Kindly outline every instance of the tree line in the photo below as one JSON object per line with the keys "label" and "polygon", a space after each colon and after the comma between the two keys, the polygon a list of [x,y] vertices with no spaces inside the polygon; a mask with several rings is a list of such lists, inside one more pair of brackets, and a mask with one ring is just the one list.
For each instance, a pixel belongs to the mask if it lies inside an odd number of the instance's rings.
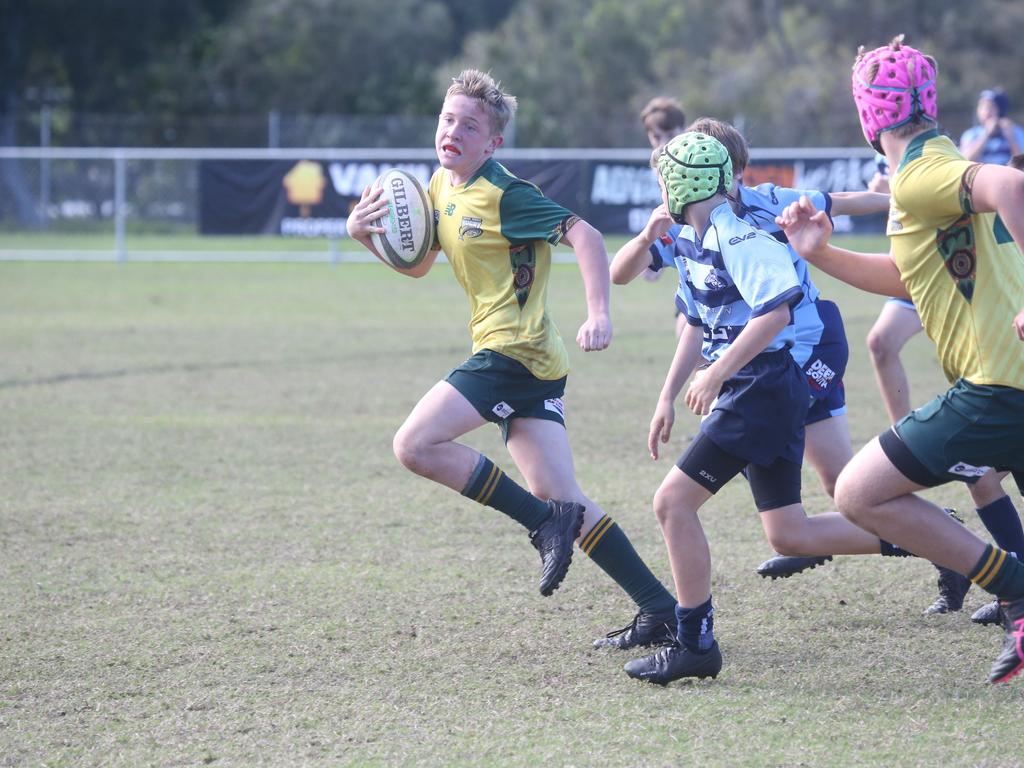
{"label": "tree line", "polygon": [[515,127],[517,146],[642,146],[644,138],[635,115],[651,95],[675,95],[691,117],[707,114],[734,121],[756,146],[838,146],[862,143],[849,92],[850,66],[860,43],[872,48],[903,32],[908,44],[934,54],[939,61],[940,113],[944,127],[956,135],[971,123],[978,91],[993,86],[1005,88],[1014,107],[1024,100],[1024,69],[1021,65],[1020,29],[1024,26],[1024,3],[1001,0],[948,3],[920,0],[545,0],[391,0],[374,5],[356,0],[95,0],[0,0],[0,114],[9,118],[47,105],[59,115],[58,130],[83,114],[148,115],[174,119],[252,116],[266,113],[413,116],[434,114],[451,75],[466,65],[489,70],[521,101]]}

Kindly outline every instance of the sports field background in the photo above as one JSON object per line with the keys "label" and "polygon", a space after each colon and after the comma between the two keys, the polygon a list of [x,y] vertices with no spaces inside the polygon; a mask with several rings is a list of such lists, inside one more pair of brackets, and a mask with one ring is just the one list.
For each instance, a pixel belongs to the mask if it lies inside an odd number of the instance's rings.
{"label": "sports field background", "polygon": [[[0,766],[503,765],[752,765],[1006,766],[1021,764],[1023,683],[994,687],[984,682],[1002,635],[967,619],[988,597],[972,588],[962,614],[922,617],[935,594],[935,570],[922,561],[846,557],[787,581],[763,582],[753,569],[771,554],[744,483],[732,481],[701,514],[713,549],[716,629],[726,663],[717,681],[677,683],[663,689],[629,680],[620,668],[631,655],[590,649],[591,640],[631,620],[632,604],[579,552],[561,589],[546,600],[537,593],[538,558],[518,525],[401,469],[390,452],[391,436],[421,394],[469,354],[466,301],[445,264],[415,282],[374,264],[17,263],[0,267]],[[671,280],[612,288],[615,337],[607,352],[584,354],[572,345],[566,415],[582,486],[618,521],[656,572],[669,581],[667,558],[650,506],[651,495],[698,423],[682,406],[670,449],[658,464],[646,457],[647,425],[673,350]],[[818,286],[843,309],[851,345],[847,390],[854,444],[860,446],[887,425],[862,342],[883,301],[821,278]],[[550,311],[569,342],[586,310],[577,268],[560,264],[553,269]],[[904,351],[917,405],[945,386],[930,343],[920,335]],[[517,478],[495,428],[467,438]],[[971,529],[981,530],[962,486],[928,494],[963,511]],[[805,502],[812,513],[828,507],[815,477],[805,471]]]}

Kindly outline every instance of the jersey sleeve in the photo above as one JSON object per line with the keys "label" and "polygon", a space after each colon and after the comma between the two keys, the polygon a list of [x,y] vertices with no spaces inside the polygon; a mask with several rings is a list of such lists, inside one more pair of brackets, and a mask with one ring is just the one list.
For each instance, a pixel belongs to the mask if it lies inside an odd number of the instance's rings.
{"label": "jersey sleeve", "polygon": [[539,240],[546,240],[553,245],[558,243],[568,229],[579,219],[574,214],[544,195],[534,184],[521,180],[516,180],[505,189],[501,197],[500,210],[502,235],[513,244],[523,244]]}
{"label": "jersey sleeve", "polygon": [[667,232],[652,243],[648,249],[651,257],[649,268],[656,272],[666,267],[675,267],[674,259],[675,241],[682,229],[681,225],[673,225]]}
{"label": "jersey sleeve", "polygon": [[786,188],[773,185],[761,185],[771,187],[772,198],[778,201],[778,206],[775,210],[776,216],[791,203],[798,202],[801,196],[807,196],[813,204],[817,210],[823,210],[831,216],[832,199],[828,193],[819,190]]}

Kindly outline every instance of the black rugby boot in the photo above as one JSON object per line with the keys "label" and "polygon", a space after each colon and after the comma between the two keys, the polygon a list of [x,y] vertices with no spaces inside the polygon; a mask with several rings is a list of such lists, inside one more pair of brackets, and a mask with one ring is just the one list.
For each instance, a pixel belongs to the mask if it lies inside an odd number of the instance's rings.
{"label": "black rugby boot", "polygon": [[701,679],[717,677],[722,667],[722,656],[716,641],[707,652],[701,654],[693,652],[678,644],[661,649],[652,655],[630,661],[623,668],[630,677],[664,686],[675,680],[690,677]]}
{"label": "black rugby boot", "polygon": [[786,578],[821,565],[833,559],[831,555],[810,557],[800,556],[776,556],[762,563],[755,571],[764,578],[769,578],[773,580],[779,578]]}
{"label": "black rugby boot", "polygon": [[674,608],[662,613],[649,613],[641,611],[637,613],[630,624],[625,627],[608,633],[605,637],[593,641],[593,648],[613,648],[621,650],[659,645],[666,645],[675,642],[676,632],[676,617]]}
{"label": "black rugby boot", "polygon": [[539,551],[542,567],[540,591],[543,596],[550,596],[560,585],[572,561],[574,542],[579,535],[583,520],[584,507],[576,502],[548,501],[552,511],[550,517],[529,535],[531,543]]}
{"label": "black rugby boot", "polygon": [[928,614],[942,614],[958,611],[962,609],[964,598],[970,588],[971,582],[964,576],[943,566],[935,565],[939,573],[938,580],[938,597],[923,613]]}

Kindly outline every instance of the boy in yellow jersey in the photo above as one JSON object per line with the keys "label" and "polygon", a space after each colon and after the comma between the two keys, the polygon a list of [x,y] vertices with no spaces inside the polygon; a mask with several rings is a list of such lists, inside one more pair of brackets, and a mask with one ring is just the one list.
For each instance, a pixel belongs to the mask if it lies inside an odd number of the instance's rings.
{"label": "boy in yellow jersey", "polygon": [[[552,245],[563,241],[575,250],[585,288],[587,316],[576,337],[583,351],[605,350],[611,340],[608,259],[602,237],[593,227],[545,196],[535,186],[514,176],[492,157],[503,141],[502,133],[517,105],[488,74],[468,69],[454,79],[441,108],[434,144],[440,167],[429,183],[437,230],[435,248],[416,268],[399,272],[417,278],[427,273],[442,248],[470,301],[471,357],[436,385],[416,405],[394,438],[395,455],[408,469],[508,515],[526,528],[542,559],[541,593],[546,596],[558,588],[571,562],[574,540],[639,606],[632,625],[598,643],[623,648],[670,642],[674,634],[675,600],[641,560],[620,528],[578,488],[565,427],[563,397],[569,365],[566,348],[546,309]],[[525,478],[530,491],[519,486],[486,457],[456,439],[488,422],[501,426],[511,456]],[[387,264],[371,245],[370,233],[384,231],[377,223],[386,208],[378,189],[367,189],[348,220],[348,232]]]}
{"label": "boy in yellow jersey", "polygon": [[1006,166],[984,165],[965,160],[950,140],[937,132],[936,66],[933,59],[902,43],[902,35],[886,46],[858,55],[853,72],[853,93],[866,139],[887,158],[891,172],[890,253],[859,254],[829,245],[830,222],[805,198],[786,209],[778,219],[799,255],[843,281],[877,294],[912,298],[928,336],[936,343],[939,359],[952,388],[907,416],[856,454],[839,476],[835,498],[841,512],[866,530],[966,576],[1002,601],[1006,643],[988,675],[991,682],[1005,682],[1024,669],[1024,565],[1004,550],[987,545],[916,492],[954,480],[974,482],[990,468],[1012,471],[1019,486],[1024,484],[1024,351],[1015,317],[1024,304],[1024,263],[1019,246],[1024,240],[1024,174]]}

